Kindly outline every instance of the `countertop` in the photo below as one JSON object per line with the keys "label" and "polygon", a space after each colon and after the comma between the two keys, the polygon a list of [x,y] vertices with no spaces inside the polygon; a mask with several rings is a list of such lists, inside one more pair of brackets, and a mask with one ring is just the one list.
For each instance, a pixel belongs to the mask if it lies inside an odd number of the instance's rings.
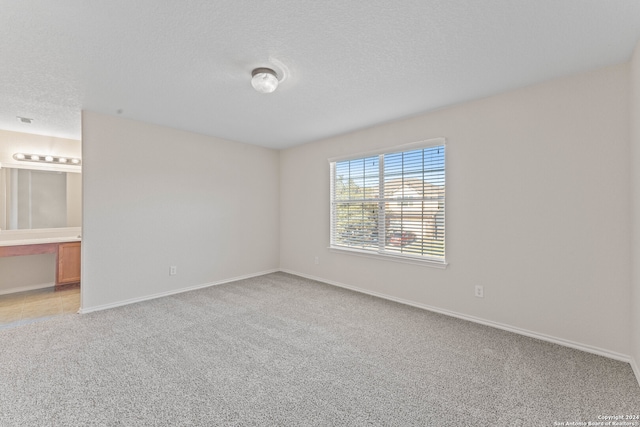
{"label": "countertop", "polygon": [[31,230],[0,230],[0,247],[7,246],[17,246],[56,243],[69,242],[77,242],[81,241],[81,227],[70,227],[66,228],[35,229]]}
{"label": "countertop", "polygon": [[81,241],[81,238],[76,236],[77,237],[60,237],[38,238],[33,238],[14,240],[0,240],[0,246],[17,246],[26,245],[43,244],[52,243],[73,242],[77,242]]}

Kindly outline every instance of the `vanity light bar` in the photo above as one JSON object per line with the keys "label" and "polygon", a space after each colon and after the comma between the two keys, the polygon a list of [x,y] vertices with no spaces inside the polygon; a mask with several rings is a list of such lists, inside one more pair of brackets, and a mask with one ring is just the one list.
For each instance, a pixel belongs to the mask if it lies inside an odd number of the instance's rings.
{"label": "vanity light bar", "polygon": [[77,158],[68,157],[60,156],[44,155],[34,154],[21,153],[17,153],[13,155],[13,159],[20,161],[38,162],[45,163],[51,163],[64,164],[74,166],[79,166],[81,163],[81,159]]}

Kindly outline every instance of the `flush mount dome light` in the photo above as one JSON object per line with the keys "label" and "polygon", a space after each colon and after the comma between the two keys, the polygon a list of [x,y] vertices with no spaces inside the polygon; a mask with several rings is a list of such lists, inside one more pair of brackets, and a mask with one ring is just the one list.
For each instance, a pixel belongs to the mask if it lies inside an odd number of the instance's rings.
{"label": "flush mount dome light", "polygon": [[261,93],[270,93],[276,90],[278,86],[278,78],[276,72],[269,68],[257,68],[252,71],[252,78],[251,82],[254,89]]}

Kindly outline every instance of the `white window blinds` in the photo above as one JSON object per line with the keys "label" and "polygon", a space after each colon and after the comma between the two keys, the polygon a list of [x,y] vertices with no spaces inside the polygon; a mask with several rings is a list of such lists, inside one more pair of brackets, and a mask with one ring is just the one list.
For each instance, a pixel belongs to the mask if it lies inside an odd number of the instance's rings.
{"label": "white window blinds", "polygon": [[331,247],[353,249],[387,255],[413,257],[443,262],[445,258],[445,145],[428,147],[387,153],[330,163],[331,179]]}

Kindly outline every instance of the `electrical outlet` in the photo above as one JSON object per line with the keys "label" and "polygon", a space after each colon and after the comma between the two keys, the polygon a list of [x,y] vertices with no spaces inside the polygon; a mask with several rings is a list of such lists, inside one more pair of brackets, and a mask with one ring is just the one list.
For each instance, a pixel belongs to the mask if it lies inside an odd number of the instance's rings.
{"label": "electrical outlet", "polygon": [[319,263],[319,258],[320,257],[316,256],[314,262],[317,266]]}
{"label": "electrical outlet", "polygon": [[483,286],[481,285],[476,285],[475,288],[475,296],[481,298],[485,297],[484,296],[484,293]]}
{"label": "electrical outlet", "polygon": [[171,266],[170,269],[170,273],[168,274],[172,275],[176,275],[177,273],[177,266]]}

